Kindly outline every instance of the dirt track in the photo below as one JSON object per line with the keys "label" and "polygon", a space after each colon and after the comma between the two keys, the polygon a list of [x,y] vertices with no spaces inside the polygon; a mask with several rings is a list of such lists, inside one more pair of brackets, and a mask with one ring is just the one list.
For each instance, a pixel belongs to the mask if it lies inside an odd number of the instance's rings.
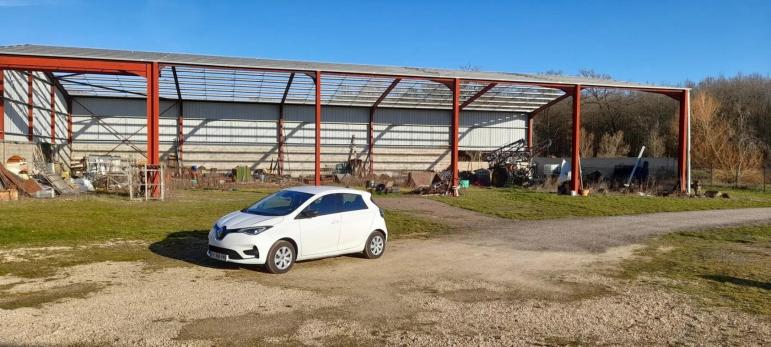
{"label": "dirt track", "polygon": [[103,288],[83,298],[66,299],[36,308],[0,310],[0,341],[4,344],[35,344],[202,345],[243,343],[323,345],[327,344],[508,345],[537,344],[771,344],[771,329],[767,320],[728,309],[702,308],[682,296],[602,275],[635,249],[634,243],[647,236],[686,228],[700,228],[771,220],[771,209],[692,212],[639,216],[529,222],[517,222],[492,218],[423,199],[403,198],[378,201],[384,207],[414,211],[420,214],[459,223],[465,231],[427,240],[398,240],[390,243],[386,255],[377,261],[346,257],[299,263],[289,274],[277,276],[245,269],[222,268],[202,258],[170,268],[150,270],[141,263],[100,263],[75,267],[53,279],[32,281],[0,276],[0,286],[14,284],[10,291],[19,292],[59,287],[74,283],[93,283]]}

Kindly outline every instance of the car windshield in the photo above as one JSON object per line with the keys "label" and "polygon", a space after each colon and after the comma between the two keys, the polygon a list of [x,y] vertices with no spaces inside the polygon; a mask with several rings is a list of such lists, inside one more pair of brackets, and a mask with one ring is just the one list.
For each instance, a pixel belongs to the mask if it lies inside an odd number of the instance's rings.
{"label": "car windshield", "polygon": [[243,212],[257,215],[274,216],[283,216],[289,214],[295,210],[306,201],[314,195],[312,194],[288,190],[283,190],[268,196],[260,200],[251,206],[241,211]]}

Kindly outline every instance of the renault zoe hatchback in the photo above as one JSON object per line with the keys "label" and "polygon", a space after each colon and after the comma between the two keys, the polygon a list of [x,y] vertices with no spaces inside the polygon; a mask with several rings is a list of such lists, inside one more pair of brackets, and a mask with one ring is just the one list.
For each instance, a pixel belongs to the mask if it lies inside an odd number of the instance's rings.
{"label": "renault zoe hatchback", "polygon": [[371,194],[358,190],[327,186],[303,186],[281,190],[258,201],[245,209],[227,214],[216,221],[208,235],[208,256],[221,261],[237,263],[263,265],[271,274],[288,272],[296,261],[362,252],[367,259],[379,258],[384,253],[388,234],[382,210],[371,201]]}

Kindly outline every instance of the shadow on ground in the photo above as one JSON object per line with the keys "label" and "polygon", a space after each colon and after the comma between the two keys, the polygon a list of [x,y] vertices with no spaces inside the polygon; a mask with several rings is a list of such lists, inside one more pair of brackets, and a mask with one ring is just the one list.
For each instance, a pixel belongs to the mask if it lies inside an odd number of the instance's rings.
{"label": "shadow on ground", "polygon": [[179,231],[168,234],[163,240],[153,243],[148,247],[150,251],[158,255],[168,258],[183,261],[192,264],[209,268],[228,269],[240,269],[259,270],[259,267],[222,262],[209,258],[206,253],[208,247],[207,230],[192,230],[190,231]]}
{"label": "shadow on ground", "polygon": [[748,287],[753,287],[766,290],[771,290],[771,283],[767,282],[755,281],[755,280],[739,278],[731,276],[721,275],[704,275],[700,277],[710,280],[723,283],[730,283],[736,285]]}

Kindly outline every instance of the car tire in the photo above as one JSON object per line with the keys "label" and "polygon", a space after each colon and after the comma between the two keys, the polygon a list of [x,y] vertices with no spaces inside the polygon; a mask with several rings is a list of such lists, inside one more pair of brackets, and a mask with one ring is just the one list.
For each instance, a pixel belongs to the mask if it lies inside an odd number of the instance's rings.
{"label": "car tire", "polygon": [[284,240],[280,240],[273,245],[267,255],[265,269],[269,272],[275,274],[279,274],[288,272],[293,267],[297,253],[293,244]]}
{"label": "car tire", "polygon": [[381,231],[375,231],[368,237],[363,253],[365,258],[370,259],[375,259],[381,257],[385,250],[386,242],[386,238],[385,234]]}

